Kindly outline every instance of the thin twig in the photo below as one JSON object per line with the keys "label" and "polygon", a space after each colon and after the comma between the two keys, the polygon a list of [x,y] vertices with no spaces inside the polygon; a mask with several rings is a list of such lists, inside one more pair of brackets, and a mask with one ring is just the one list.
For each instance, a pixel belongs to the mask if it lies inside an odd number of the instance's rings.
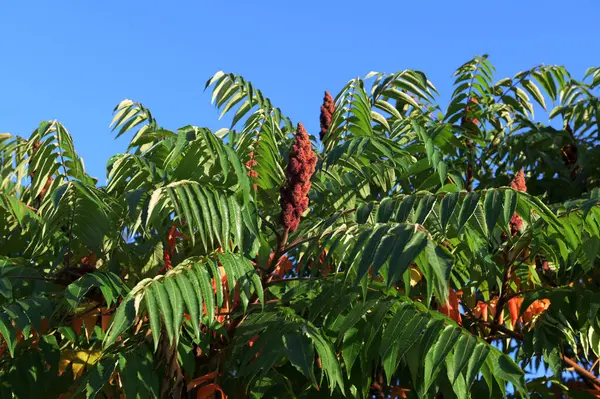
{"label": "thin twig", "polygon": [[[503,278],[501,293],[496,306],[496,314],[494,320],[496,325],[500,325],[504,307],[507,303],[509,299],[508,289],[509,289],[513,268],[517,260],[520,257],[524,250],[529,245],[523,245],[519,251],[515,255],[513,259],[507,262],[504,273]],[[492,335],[495,331],[493,327],[491,333]]]}
{"label": "thin twig", "polygon": [[12,276],[8,275],[10,276],[4,276],[5,278],[12,279],[22,279],[37,280],[50,281],[54,281],[54,279],[53,278],[49,278],[36,276]]}
{"label": "thin twig", "polygon": [[279,280],[275,280],[267,281],[264,286],[276,285],[275,284],[291,282],[292,281],[302,281],[315,280],[311,277],[289,277],[291,278],[287,278]]}

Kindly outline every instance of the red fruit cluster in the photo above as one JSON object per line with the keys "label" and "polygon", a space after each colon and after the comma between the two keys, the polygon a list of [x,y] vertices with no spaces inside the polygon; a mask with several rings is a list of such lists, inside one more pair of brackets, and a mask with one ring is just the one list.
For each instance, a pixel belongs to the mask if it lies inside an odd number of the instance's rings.
{"label": "red fruit cluster", "polygon": [[280,195],[281,195],[280,202],[282,211],[281,216],[281,222],[284,228],[294,232],[298,227],[302,215],[308,207],[309,200],[307,196],[311,186],[310,180],[315,169],[317,159],[313,151],[309,137],[303,125],[299,123],[297,129],[295,139],[290,152],[287,168],[287,181],[285,186],[281,188]]}
{"label": "red fruit cluster", "polygon": [[[520,170],[514,178],[511,184],[511,188],[523,192],[527,192],[527,188],[525,180],[524,171]],[[509,223],[511,231],[512,236],[516,236],[520,231],[522,227],[523,221],[521,217],[514,213]]]}
{"label": "red fruit cluster", "polygon": [[169,230],[167,238],[167,248],[163,252],[163,257],[165,264],[157,274],[161,274],[168,270],[172,268],[171,256],[174,254],[175,247],[177,243],[177,238],[184,236],[177,230],[177,226],[173,225]]}
{"label": "red fruit cluster", "polygon": [[53,183],[54,179],[52,176],[49,176],[46,183],[45,184],[41,191],[40,190],[39,198],[42,199],[44,198],[48,190],[52,183]]}
{"label": "red fruit cluster", "polygon": [[472,123],[476,125],[479,125],[479,120],[469,115],[472,114],[473,110],[471,109],[470,104],[479,104],[477,98],[473,97],[471,97],[467,103],[467,105],[465,109],[465,114],[467,115],[463,118],[462,123],[463,126],[469,123]]}
{"label": "red fruit cluster", "polygon": [[250,152],[249,154],[250,158],[245,164],[245,165],[248,170],[248,175],[250,178],[254,178],[258,177],[258,172],[255,171],[254,168],[258,163],[255,158],[254,156],[254,152]]}
{"label": "red fruit cluster", "polygon": [[322,141],[327,133],[331,125],[332,116],[335,111],[335,104],[333,98],[329,92],[325,91],[324,99],[320,111],[320,140]]}

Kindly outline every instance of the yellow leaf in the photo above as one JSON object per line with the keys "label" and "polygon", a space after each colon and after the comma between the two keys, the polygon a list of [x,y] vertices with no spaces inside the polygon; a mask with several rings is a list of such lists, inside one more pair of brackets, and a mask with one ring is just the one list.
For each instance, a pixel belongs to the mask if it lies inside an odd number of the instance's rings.
{"label": "yellow leaf", "polygon": [[421,273],[418,269],[414,267],[410,267],[410,283],[411,287],[413,287],[417,285],[422,279],[422,277],[423,277]]}
{"label": "yellow leaf", "polygon": [[101,355],[101,351],[97,350],[93,351],[85,351],[65,350],[61,353],[61,357],[59,363],[59,376],[65,371],[69,364],[72,364],[73,374],[75,379],[81,376],[83,372],[86,365],[92,365],[97,362]]}

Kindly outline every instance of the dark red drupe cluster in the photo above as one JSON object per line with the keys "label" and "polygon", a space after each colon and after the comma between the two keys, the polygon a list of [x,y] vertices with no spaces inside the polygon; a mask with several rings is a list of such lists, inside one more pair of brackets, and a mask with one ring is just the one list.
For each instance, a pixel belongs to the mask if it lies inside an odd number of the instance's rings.
{"label": "dark red drupe cluster", "polygon": [[[514,178],[511,184],[511,188],[519,191],[526,192],[527,188],[525,180],[524,171],[520,170]],[[516,236],[521,229],[523,222],[522,218],[518,215],[515,212],[510,220],[510,227],[512,236]]]}
{"label": "dark red drupe cluster", "polygon": [[326,91],[324,96],[323,105],[321,106],[320,119],[320,140],[322,141],[327,133],[331,125],[332,116],[335,111],[335,103],[330,93]]}
{"label": "dark red drupe cluster", "polygon": [[511,183],[511,188],[512,188],[519,191],[526,192],[527,192],[527,188],[525,180],[524,171],[520,170],[514,178],[512,182]]}
{"label": "dark red drupe cluster", "polygon": [[471,97],[467,103],[465,110],[465,116],[462,121],[463,126],[469,124],[467,123],[472,123],[476,125],[480,123],[478,119],[472,117],[473,110],[471,104],[479,104],[479,103],[476,97]]}
{"label": "dark red drupe cluster", "polygon": [[308,207],[309,200],[307,196],[311,186],[310,180],[316,165],[317,159],[313,151],[309,137],[303,125],[299,122],[294,141],[289,155],[289,159],[287,167],[287,181],[285,186],[280,191],[281,197],[280,202],[282,210],[281,217],[281,222],[284,228],[294,232],[297,229],[302,215]]}
{"label": "dark red drupe cluster", "polygon": [[254,152],[250,152],[249,154],[250,158],[246,163],[245,165],[248,170],[248,175],[250,178],[254,178],[258,177],[258,172],[254,170],[254,168],[258,163],[255,158],[254,156]]}

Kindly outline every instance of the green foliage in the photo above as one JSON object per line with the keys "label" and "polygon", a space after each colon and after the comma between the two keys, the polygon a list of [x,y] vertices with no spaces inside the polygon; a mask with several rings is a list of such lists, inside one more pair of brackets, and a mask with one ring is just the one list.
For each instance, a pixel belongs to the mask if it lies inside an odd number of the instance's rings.
{"label": "green foliage", "polygon": [[[295,125],[260,91],[239,75],[218,72],[205,84],[222,116],[231,116],[231,127],[217,131],[188,125],[174,131],[161,127],[146,106],[126,99],[116,107],[112,125],[117,137],[132,135],[126,154],[116,154],[107,163],[107,185],[101,186],[87,174],[66,128],[57,121],[45,121],[27,138],[0,134],[0,397],[35,398],[41,390],[50,397],[290,397],[408,398],[549,397],[563,392],[573,398],[600,391],[600,382],[595,376],[600,355],[600,300],[598,262],[600,253],[599,68],[590,68],[579,81],[561,66],[539,66],[498,81],[488,56],[478,56],[458,68],[448,106],[440,106],[436,89],[421,71],[404,70],[391,74],[376,72],[349,81],[337,94],[330,127],[323,139],[309,195],[309,207],[296,231],[290,233],[280,225],[279,189],[286,184],[286,171]],[[528,189],[509,182],[522,169]],[[531,371],[545,369],[545,378]]]}

